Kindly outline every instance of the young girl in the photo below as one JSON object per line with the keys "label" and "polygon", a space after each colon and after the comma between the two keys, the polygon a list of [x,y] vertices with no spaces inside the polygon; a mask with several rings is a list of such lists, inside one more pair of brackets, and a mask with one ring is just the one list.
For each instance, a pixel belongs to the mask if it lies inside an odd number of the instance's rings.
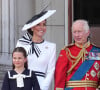
{"label": "young girl", "polygon": [[25,49],[21,47],[16,47],[18,48],[15,48],[12,54],[13,62],[13,70],[9,71],[6,73],[2,87],[2,90],[32,90],[32,88],[35,90],[40,90],[40,88],[36,77],[33,71],[27,69],[27,55]]}

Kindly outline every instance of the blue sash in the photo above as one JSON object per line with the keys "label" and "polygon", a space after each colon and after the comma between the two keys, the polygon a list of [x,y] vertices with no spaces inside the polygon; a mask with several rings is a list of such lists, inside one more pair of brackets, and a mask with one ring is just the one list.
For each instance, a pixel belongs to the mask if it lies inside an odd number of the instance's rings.
{"label": "blue sash", "polygon": [[[95,61],[96,60],[85,60],[74,74],[71,78],[70,81],[79,80],[80,80],[84,77],[87,72],[88,70],[89,72],[89,70]],[[90,52],[96,52],[94,51],[98,52],[100,49],[97,48],[93,46],[93,47]],[[70,90],[74,88],[72,87],[68,87],[68,88],[63,89],[65,90]]]}

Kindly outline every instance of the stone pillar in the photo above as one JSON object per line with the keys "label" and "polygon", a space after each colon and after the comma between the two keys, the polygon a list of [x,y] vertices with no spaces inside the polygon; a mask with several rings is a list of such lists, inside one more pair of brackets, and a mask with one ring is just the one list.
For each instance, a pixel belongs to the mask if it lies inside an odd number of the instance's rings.
{"label": "stone pillar", "polygon": [[68,45],[68,29],[69,31],[68,26],[68,0],[65,0],[65,45]]}
{"label": "stone pillar", "polygon": [[9,30],[10,26],[9,25],[10,20],[9,17],[10,12],[8,11],[10,11],[9,4],[9,0],[2,0],[2,44],[1,48],[2,46],[2,51],[0,52],[7,54],[5,53],[9,53],[9,42],[10,44],[9,37],[9,33],[10,35]]}
{"label": "stone pillar", "polygon": [[5,73],[9,70],[13,69],[12,68],[11,64],[12,64],[11,54],[14,47],[14,42],[15,44],[14,38],[15,34],[14,36],[14,0],[0,0],[0,88],[1,88]]}
{"label": "stone pillar", "polygon": [[0,43],[1,43],[0,48],[0,53],[1,51],[0,58],[0,64],[11,64],[12,63],[11,60],[11,54],[13,50],[14,46],[15,47],[14,43],[15,45],[14,36],[15,36],[14,33],[14,0],[2,0],[2,2],[0,6],[2,6],[2,10],[1,14],[2,14],[1,26],[2,28],[0,32],[1,36],[0,34],[1,38]]}
{"label": "stone pillar", "polygon": [[9,47],[10,48],[9,51],[11,54],[13,50],[15,47],[15,42],[16,44],[15,40],[15,36],[16,38],[15,33],[16,33],[15,26],[15,0],[8,0],[11,2],[9,4],[11,5],[9,6],[10,8],[9,14],[10,12],[9,21],[10,19],[9,24],[10,28],[9,29],[9,42],[10,40]]}
{"label": "stone pillar", "polygon": [[[1,31],[2,30],[1,25],[2,21],[1,23],[2,19],[1,21],[2,12],[1,14],[2,10],[2,6],[1,8],[2,5],[1,0],[0,1],[0,46],[2,45],[1,40],[2,40],[2,36]],[[1,51],[1,47],[0,48],[0,53]]]}

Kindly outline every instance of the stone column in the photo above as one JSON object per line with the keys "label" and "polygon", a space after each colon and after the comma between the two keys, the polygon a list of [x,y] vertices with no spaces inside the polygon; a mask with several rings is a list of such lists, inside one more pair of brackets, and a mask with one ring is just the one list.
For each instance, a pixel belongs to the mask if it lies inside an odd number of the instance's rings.
{"label": "stone column", "polygon": [[11,56],[10,52],[11,53],[14,47],[14,0],[0,0],[0,88],[1,88],[4,77],[6,71],[11,70],[12,66],[11,68],[12,61]]}
{"label": "stone column", "polygon": [[10,1],[9,5],[10,4],[9,8],[10,6],[10,10],[9,14],[10,12],[9,21],[10,19],[9,24],[10,28],[9,29],[9,33],[10,31],[9,36],[9,42],[10,40],[9,45],[9,49],[10,47],[9,52],[12,53],[12,52],[15,47],[16,42],[15,41],[15,36],[16,38],[15,33],[16,33],[15,26],[15,0],[8,0]]}
{"label": "stone column", "polygon": [[10,21],[9,16],[10,12],[8,11],[10,11],[9,4],[9,0],[2,0],[2,47],[1,45],[2,49],[2,53],[6,53],[4,54],[9,53],[9,41],[10,43],[9,38],[9,29],[10,31],[9,27],[10,29],[9,23]]}
{"label": "stone column", "polygon": [[1,29],[1,22],[2,24],[1,20],[2,22],[1,18],[2,14],[1,15],[2,9],[1,5],[2,7],[1,0],[0,1],[0,53],[1,51],[1,41],[2,37],[1,32],[2,27]]}
{"label": "stone column", "polygon": [[0,49],[1,47],[0,52],[1,52],[0,57],[0,65],[1,63],[4,64],[11,64],[12,63],[11,60],[11,56],[10,52],[11,54],[14,47],[15,42],[14,41],[14,0],[2,0],[2,4],[1,7],[2,5],[2,10],[1,14],[2,14],[1,26],[2,28],[0,34],[1,34],[1,38],[0,43],[1,41]]}

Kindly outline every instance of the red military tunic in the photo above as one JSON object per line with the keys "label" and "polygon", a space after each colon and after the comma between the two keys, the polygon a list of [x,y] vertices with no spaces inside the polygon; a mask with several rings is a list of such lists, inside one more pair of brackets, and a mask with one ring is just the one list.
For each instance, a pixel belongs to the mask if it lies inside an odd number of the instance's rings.
{"label": "red military tunic", "polygon": [[[78,55],[82,48],[79,47],[74,44],[75,45],[73,45],[66,47],[62,50],[61,51],[56,64],[55,77],[55,90],[64,90],[65,86],[67,89],[67,85],[65,85],[71,78],[73,75],[77,70],[82,63],[83,62],[85,62],[81,60],[83,59],[80,59],[76,66],[75,66],[69,75],[67,75],[67,71],[71,68],[75,60],[74,59],[72,63],[72,61],[68,59],[68,56],[66,52],[66,48],[68,48],[73,56],[78,56]],[[85,75],[80,81],[84,80],[97,81],[95,82],[99,83],[100,71],[100,60],[95,60],[93,64],[86,74]],[[96,90],[96,89],[93,85],[93,87],[88,86],[90,87],[79,86],[81,87],[74,87],[70,90]],[[89,53],[93,46],[91,43],[86,49],[87,52]]]}

